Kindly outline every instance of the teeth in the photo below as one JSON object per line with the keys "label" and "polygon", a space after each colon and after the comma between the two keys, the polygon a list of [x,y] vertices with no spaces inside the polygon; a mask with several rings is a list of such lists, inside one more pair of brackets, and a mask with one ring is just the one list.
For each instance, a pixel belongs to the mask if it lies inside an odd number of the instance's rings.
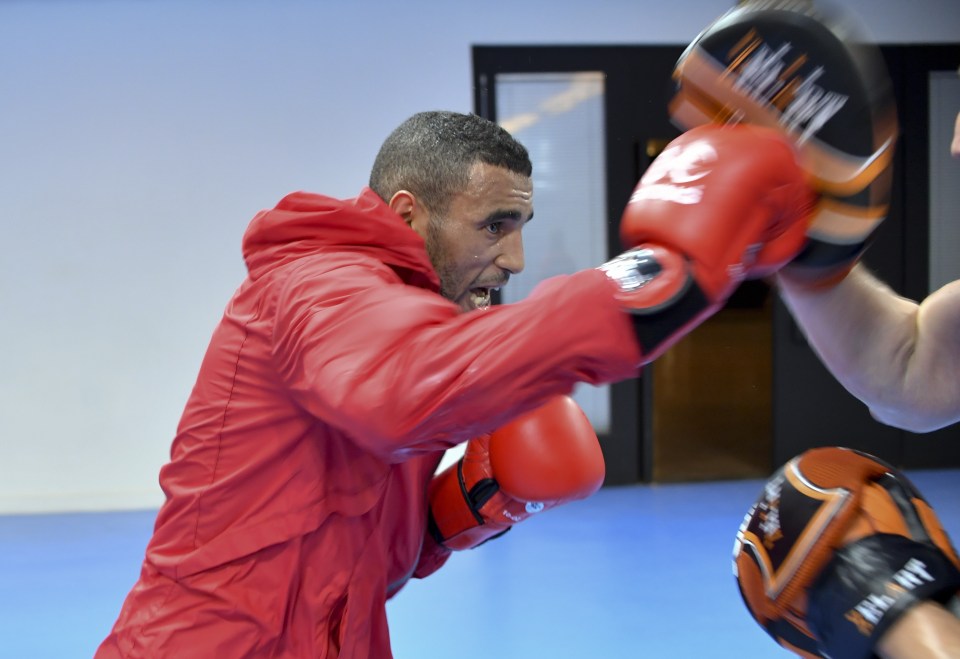
{"label": "teeth", "polygon": [[478,309],[485,309],[489,308],[491,300],[490,291],[492,289],[479,289],[477,290],[472,290],[470,293],[471,300],[474,307]]}

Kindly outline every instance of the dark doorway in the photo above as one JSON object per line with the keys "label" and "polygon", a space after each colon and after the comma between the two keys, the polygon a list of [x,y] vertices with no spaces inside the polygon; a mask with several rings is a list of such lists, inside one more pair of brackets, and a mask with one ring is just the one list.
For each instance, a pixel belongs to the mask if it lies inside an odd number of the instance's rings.
{"label": "dark doorway", "polygon": [[[763,282],[748,282],[739,289],[725,309],[686,337],[635,380],[609,388],[610,423],[600,433],[608,465],[607,484],[727,479],[763,476],[798,452],[815,445],[842,444],[867,449],[903,467],[960,466],[960,425],[921,437],[881,425],[827,374],[770,288]],[[671,72],[684,46],[474,46],[473,61],[475,112],[497,121],[499,82],[514,74],[591,72],[602,77],[604,212],[607,258],[621,252],[617,229],[622,210],[639,177],[667,142],[680,133],[668,119],[667,106],[673,92]],[[928,291],[928,208],[927,159],[929,143],[927,78],[930,71],[955,70],[960,60],[960,45],[941,46],[883,46],[897,93],[903,132],[897,158],[893,207],[865,261],[896,289],[917,299]]]}

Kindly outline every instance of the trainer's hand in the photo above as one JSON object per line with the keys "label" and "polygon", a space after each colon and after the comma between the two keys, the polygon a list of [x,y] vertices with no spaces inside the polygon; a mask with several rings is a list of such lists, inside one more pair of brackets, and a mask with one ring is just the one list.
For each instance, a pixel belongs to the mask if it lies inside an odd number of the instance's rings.
{"label": "trainer's hand", "polygon": [[867,659],[873,656],[876,645],[892,624],[919,602],[930,601],[944,603],[955,597],[960,589],[960,559],[931,507],[903,474],[875,458],[856,451],[832,447],[811,450],[791,460],[770,479],[738,530],[734,553],[734,570],[743,599],[754,618],[778,643],[801,656],[840,659]]}
{"label": "trainer's hand", "polygon": [[842,278],[859,258],[888,210],[893,158],[898,129],[891,85],[881,53],[852,14],[842,12],[836,4],[767,1],[741,4],[708,26],[683,53],[674,72],[678,90],[669,108],[674,123],[685,129],[707,123],[742,122],[781,129],[796,145],[800,159],[822,199],[808,231],[809,244],[785,270],[790,276],[816,285]]}
{"label": "trainer's hand", "polygon": [[623,213],[620,232],[623,244],[631,249],[601,267],[620,287],[620,301],[634,317],[644,361],[651,361],[724,304],[744,278],[764,275],[793,258],[806,241],[805,234],[815,199],[794,150],[781,131],[746,125],[727,126],[707,125],[690,130],[670,143],[643,175]]}
{"label": "trainer's hand", "polygon": [[605,477],[605,465],[598,439],[589,421],[574,400],[568,396],[557,396],[542,406],[516,419],[493,433],[468,441],[462,459],[433,478],[429,493],[429,526],[435,540],[448,548],[458,550],[472,548],[504,533],[514,525],[532,515],[564,503],[588,497],[599,489]]}

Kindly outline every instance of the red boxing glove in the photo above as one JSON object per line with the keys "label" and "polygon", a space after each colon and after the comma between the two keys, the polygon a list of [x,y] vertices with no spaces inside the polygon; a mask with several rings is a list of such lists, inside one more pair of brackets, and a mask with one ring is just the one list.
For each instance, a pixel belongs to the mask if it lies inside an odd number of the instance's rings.
{"label": "red boxing glove", "polygon": [[601,267],[621,288],[620,300],[634,316],[645,363],[652,360],[723,305],[742,280],[771,273],[794,257],[804,245],[807,222],[817,202],[792,146],[779,130],[746,125],[707,125],[690,130],[670,143],[643,175],[622,216],[621,239],[630,250]]}
{"label": "red boxing glove", "polygon": [[746,123],[777,128],[796,146],[802,165],[822,199],[807,229],[808,244],[784,269],[794,280],[812,285],[828,285],[845,276],[863,253],[889,209],[895,145],[899,129],[892,85],[882,53],[860,19],[837,3],[775,1],[739,3],[707,27],[682,54],[673,73],[678,92],[670,104],[671,119],[684,130],[705,123]]}
{"label": "red boxing glove", "polygon": [[518,418],[494,432],[469,441],[462,459],[433,478],[429,493],[429,529],[435,540],[448,548],[458,550],[472,548],[502,534],[531,515],[567,502],[588,497],[599,489],[605,477],[605,466],[598,439],[589,421],[574,400],[568,396],[557,396],[542,406]]}

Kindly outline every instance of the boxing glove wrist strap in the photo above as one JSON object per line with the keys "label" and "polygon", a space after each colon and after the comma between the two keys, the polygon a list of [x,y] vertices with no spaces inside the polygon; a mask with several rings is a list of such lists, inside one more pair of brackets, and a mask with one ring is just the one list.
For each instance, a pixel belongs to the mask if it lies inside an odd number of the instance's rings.
{"label": "boxing glove wrist strap", "polygon": [[627,293],[636,291],[649,283],[662,273],[663,267],[657,259],[653,249],[642,247],[629,250],[615,257],[597,268],[618,284],[622,292]]}
{"label": "boxing glove wrist strap", "polygon": [[631,315],[645,361],[649,361],[672,343],[671,338],[679,338],[682,329],[709,308],[709,300],[693,276],[686,260],[674,252],[658,246],[645,245],[626,251],[599,267],[620,289],[618,299]]}

